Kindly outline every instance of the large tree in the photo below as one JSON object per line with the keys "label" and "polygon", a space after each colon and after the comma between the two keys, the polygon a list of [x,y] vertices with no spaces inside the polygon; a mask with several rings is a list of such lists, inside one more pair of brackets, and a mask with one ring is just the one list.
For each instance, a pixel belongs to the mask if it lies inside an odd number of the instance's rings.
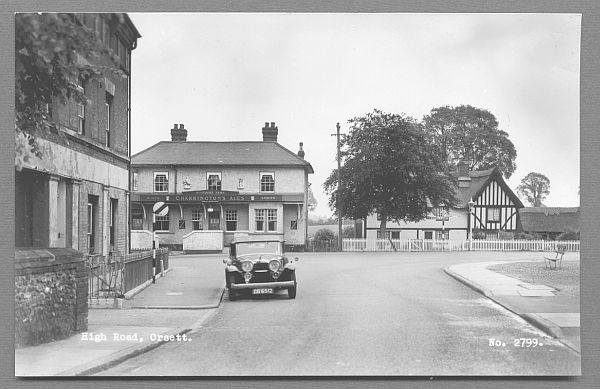
{"label": "large tree", "polygon": [[93,29],[87,26],[83,21],[86,16],[81,16],[81,21],[77,20],[74,14],[49,13],[17,13],[15,17],[15,138],[16,144],[15,165],[18,170],[34,154],[41,157],[37,148],[36,137],[42,136],[56,125],[52,120],[51,109],[53,102],[65,103],[70,99],[85,105],[87,101],[79,84],[93,77],[109,72],[123,76],[124,73],[109,64],[101,65],[97,59],[102,55],[108,55],[116,64],[116,59],[111,49],[104,46]]}
{"label": "large tree", "polygon": [[516,150],[513,144],[509,139],[506,132],[498,128],[498,121],[492,113],[484,109],[476,108],[469,105],[462,105],[457,107],[445,106],[432,109],[430,113],[423,118],[425,129],[439,147],[448,164],[454,166],[461,160],[466,161],[471,170],[479,170],[497,167],[507,179],[512,175],[516,168]]}
{"label": "large tree", "polygon": [[521,183],[517,188],[517,192],[522,196],[534,207],[538,207],[543,206],[543,201],[550,192],[550,180],[544,175],[540,173],[532,172],[524,177],[521,181]]}
{"label": "large tree", "polygon": [[338,170],[334,169],[323,185],[329,197],[329,205],[334,210],[340,185],[340,211],[342,218],[362,219],[375,212],[381,217],[380,236],[385,237],[386,221],[418,221],[426,218],[431,206],[442,204],[451,205],[455,203],[453,183],[437,146],[432,143],[423,129],[414,119],[402,115],[385,113],[377,109],[363,116],[351,119],[349,133],[342,138],[340,181],[338,183]]}

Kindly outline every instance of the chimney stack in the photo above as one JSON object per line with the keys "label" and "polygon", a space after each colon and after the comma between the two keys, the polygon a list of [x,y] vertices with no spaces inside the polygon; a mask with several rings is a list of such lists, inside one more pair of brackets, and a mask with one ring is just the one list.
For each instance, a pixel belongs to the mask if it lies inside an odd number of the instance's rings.
{"label": "chimney stack", "polygon": [[269,122],[265,122],[265,126],[262,128],[263,140],[263,141],[268,142],[277,142],[278,129],[275,125],[275,122],[271,122],[269,126]]}
{"label": "chimney stack", "polygon": [[180,124],[178,129],[178,124],[174,124],[173,130],[172,128],[171,131],[171,141],[186,141],[187,139],[187,131],[188,130],[184,129],[184,124]]}
{"label": "chimney stack", "polygon": [[457,167],[458,185],[462,188],[466,188],[470,187],[470,183],[471,179],[469,173],[469,168],[467,163],[463,160],[462,160],[458,162]]}
{"label": "chimney stack", "polygon": [[304,159],[305,153],[303,149],[303,142],[300,142],[299,145],[299,149],[298,153],[297,153],[300,158]]}

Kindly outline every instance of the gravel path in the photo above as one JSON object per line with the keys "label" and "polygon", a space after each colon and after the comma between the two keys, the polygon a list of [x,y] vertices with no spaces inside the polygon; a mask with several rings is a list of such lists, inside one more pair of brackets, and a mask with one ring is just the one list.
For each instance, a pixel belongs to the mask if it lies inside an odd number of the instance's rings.
{"label": "gravel path", "polygon": [[491,266],[487,269],[533,284],[543,284],[557,289],[556,295],[580,296],[580,261],[562,261],[562,268],[555,270],[546,268],[542,260],[537,262],[517,262]]}

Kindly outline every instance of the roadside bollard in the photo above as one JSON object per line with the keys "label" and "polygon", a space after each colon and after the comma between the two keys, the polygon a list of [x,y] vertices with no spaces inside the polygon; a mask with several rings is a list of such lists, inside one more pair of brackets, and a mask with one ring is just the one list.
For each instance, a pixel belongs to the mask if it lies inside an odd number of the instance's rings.
{"label": "roadside bollard", "polygon": [[153,240],[153,246],[152,253],[153,257],[152,264],[152,283],[155,283],[156,267],[156,253],[155,244],[155,240]]}

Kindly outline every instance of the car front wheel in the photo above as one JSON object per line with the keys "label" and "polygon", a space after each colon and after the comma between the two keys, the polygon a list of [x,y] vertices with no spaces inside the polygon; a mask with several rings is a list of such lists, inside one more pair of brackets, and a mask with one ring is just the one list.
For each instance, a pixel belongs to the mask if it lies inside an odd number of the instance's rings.
{"label": "car front wheel", "polygon": [[290,280],[294,282],[294,286],[289,288],[288,289],[288,295],[289,299],[295,299],[297,290],[297,286],[295,274],[295,270],[294,272],[292,272],[290,276]]}

